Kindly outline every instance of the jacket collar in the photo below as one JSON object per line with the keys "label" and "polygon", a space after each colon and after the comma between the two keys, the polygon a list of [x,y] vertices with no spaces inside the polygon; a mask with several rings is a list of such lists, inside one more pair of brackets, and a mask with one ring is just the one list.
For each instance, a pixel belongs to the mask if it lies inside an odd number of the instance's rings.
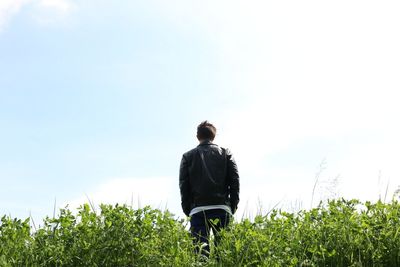
{"label": "jacket collar", "polygon": [[198,146],[209,145],[215,145],[212,141],[208,140],[205,140],[201,142]]}

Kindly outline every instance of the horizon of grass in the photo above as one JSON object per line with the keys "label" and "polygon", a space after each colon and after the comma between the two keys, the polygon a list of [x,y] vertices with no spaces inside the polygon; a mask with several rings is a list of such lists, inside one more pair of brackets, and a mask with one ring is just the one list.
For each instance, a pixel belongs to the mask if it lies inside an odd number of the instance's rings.
{"label": "horizon of grass", "polygon": [[281,209],[272,209],[264,215],[256,215],[253,220],[246,218],[235,220],[221,234],[221,241],[218,247],[212,246],[210,259],[201,262],[199,255],[194,254],[194,245],[187,229],[188,219],[178,219],[167,210],[154,209],[149,206],[137,209],[124,205],[100,205],[98,210],[94,205],[84,204],[77,209],[76,214],[67,208],[60,210],[60,215],[45,218],[41,227],[32,226],[30,217],[24,220],[3,216],[0,222],[0,266],[400,266],[400,203],[393,198],[391,203],[352,200],[336,199],[321,202],[317,207],[296,212],[288,212]]}

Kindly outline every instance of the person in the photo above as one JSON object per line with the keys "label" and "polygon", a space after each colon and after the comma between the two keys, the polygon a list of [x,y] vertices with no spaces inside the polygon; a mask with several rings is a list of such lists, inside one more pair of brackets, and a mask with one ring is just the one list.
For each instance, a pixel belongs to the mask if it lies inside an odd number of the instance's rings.
{"label": "person", "polygon": [[215,126],[207,121],[204,121],[197,126],[197,138],[200,144],[191,150],[183,154],[180,165],[179,182],[182,209],[185,215],[190,217],[190,227],[191,233],[197,246],[197,253],[202,248],[201,253],[207,257],[210,251],[209,244],[210,229],[212,229],[214,235],[215,245],[218,245],[218,232],[229,224],[231,217],[237,209],[239,201],[239,175],[237,165],[229,149],[223,148],[212,142],[216,135],[216,130]]}

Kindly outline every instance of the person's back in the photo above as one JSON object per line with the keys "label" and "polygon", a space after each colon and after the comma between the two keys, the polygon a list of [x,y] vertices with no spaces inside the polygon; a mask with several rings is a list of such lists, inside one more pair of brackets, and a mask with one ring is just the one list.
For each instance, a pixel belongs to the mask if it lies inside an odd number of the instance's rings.
{"label": "person's back", "polygon": [[[187,216],[191,216],[191,230],[196,242],[206,243],[205,252],[209,251],[208,243],[209,229],[212,228],[215,234],[229,223],[230,217],[236,210],[239,200],[239,178],[237,166],[229,150],[220,147],[212,142],[216,133],[215,127],[206,121],[200,124],[197,129],[197,137],[200,143],[197,147],[187,152],[183,155],[180,167],[180,172],[179,181],[183,211]],[[210,220],[218,219],[217,225],[211,225]]]}

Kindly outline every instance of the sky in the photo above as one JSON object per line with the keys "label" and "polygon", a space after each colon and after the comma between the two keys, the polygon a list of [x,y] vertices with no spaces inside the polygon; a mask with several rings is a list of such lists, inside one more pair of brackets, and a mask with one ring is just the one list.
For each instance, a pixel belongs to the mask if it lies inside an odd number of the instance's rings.
{"label": "sky", "polygon": [[241,182],[241,199],[237,216],[253,216],[276,207],[292,210],[307,209],[326,199],[340,197],[374,201],[380,199],[390,201],[400,185],[399,155],[400,147],[400,125],[396,122],[400,112],[400,3],[396,1],[197,1],[0,0],[0,213],[22,218],[31,216],[37,220],[53,214],[53,209],[68,207],[73,209],[90,200],[95,205],[102,203],[125,203],[137,208],[146,205],[171,211],[178,217],[182,217],[178,184],[179,164],[183,153],[197,146],[196,127],[202,120],[208,120],[217,126],[216,143],[231,150],[238,164]]}

